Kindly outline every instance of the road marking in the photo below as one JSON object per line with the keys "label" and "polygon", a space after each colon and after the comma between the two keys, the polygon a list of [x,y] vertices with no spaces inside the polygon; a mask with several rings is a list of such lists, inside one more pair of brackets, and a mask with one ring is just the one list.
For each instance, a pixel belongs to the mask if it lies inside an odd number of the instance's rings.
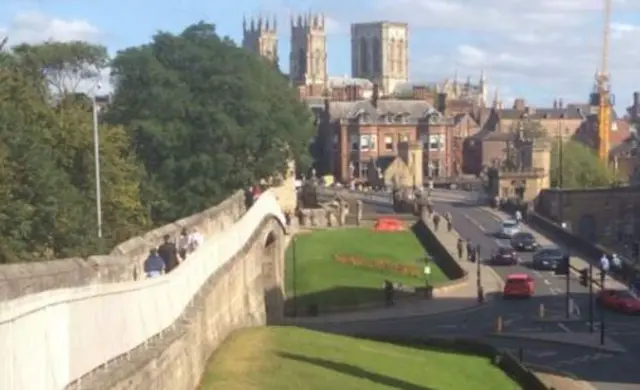
{"label": "road marking", "polygon": [[552,287],[551,286],[550,291],[551,295],[557,295],[562,291],[559,291],[556,289]]}
{"label": "road marking", "polygon": [[458,329],[459,325],[453,324],[443,324],[445,325],[439,325],[435,327],[438,329]]}
{"label": "road marking", "polygon": [[549,286],[551,285],[551,282],[549,280],[545,279],[544,278],[544,283]]}
{"label": "road marking", "polygon": [[561,323],[557,323],[558,327],[559,327],[564,331],[568,333],[572,333],[572,331],[567,327],[563,324]]}
{"label": "road marking", "polygon": [[535,275],[539,277],[542,278],[543,276],[539,271],[535,270],[532,271],[534,274]]}
{"label": "road marking", "polygon": [[574,312],[579,318],[581,315],[581,311],[579,306],[576,301],[572,298],[570,298],[570,302]]}
{"label": "road marking", "polygon": [[469,214],[463,214],[463,216],[467,219],[484,233],[485,232],[486,232],[485,228],[476,220],[468,215]]}

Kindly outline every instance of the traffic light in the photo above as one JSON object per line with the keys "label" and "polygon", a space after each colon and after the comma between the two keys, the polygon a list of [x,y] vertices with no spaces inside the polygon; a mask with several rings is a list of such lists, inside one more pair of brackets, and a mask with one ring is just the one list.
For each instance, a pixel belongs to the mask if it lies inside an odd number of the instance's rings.
{"label": "traffic light", "polygon": [[557,265],[555,269],[555,274],[558,275],[568,275],[570,270],[570,265],[569,256],[565,255]]}
{"label": "traffic light", "polygon": [[588,268],[583,268],[585,269],[580,270],[580,284],[583,286],[588,286],[589,280],[589,272]]}

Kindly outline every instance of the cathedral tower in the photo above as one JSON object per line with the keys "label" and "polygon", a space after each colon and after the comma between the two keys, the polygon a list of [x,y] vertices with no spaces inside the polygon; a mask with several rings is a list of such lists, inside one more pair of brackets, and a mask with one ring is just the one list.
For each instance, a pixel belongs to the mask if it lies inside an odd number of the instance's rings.
{"label": "cathedral tower", "polygon": [[393,92],[396,85],[408,82],[408,27],[407,23],[383,22],[352,24],[351,29],[352,76],[355,77],[368,79],[380,86],[383,94],[387,95]]}
{"label": "cathedral tower", "polygon": [[324,87],[328,81],[327,56],[326,43],[325,20],[324,15],[311,13],[304,15],[291,16],[291,42],[290,65],[290,79],[293,85],[311,85]]}
{"label": "cathedral tower", "polygon": [[276,64],[278,60],[277,46],[278,48],[277,27],[277,23],[275,18],[270,20],[263,17],[255,18],[251,18],[248,22],[245,18],[243,21],[243,47],[266,58]]}

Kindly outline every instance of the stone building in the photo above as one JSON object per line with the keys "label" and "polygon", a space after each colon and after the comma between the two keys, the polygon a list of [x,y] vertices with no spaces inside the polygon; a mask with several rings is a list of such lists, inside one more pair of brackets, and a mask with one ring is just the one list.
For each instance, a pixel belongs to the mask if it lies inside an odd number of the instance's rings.
{"label": "stone building", "polygon": [[243,39],[242,43],[243,47],[266,58],[277,65],[278,59],[278,48],[277,25],[276,19],[270,19],[259,17],[260,18],[243,19]]}
{"label": "stone building", "polygon": [[291,38],[290,71],[289,75],[292,86],[297,89],[300,97],[315,96],[322,96],[328,92],[328,73],[325,19],[323,14],[308,14],[304,15],[291,16]]}
{"label": "stone building", "polygon": [[385,22],[374,22],[370,23],[359,23],[351,25],[351,43],[352,77],[367,79],[380,86],[380,95],[388,95],[392,93],[397,85],[408,81],[409,68],[408,57],[408,27],[407,23]]}
{"label": "stone building", "polygon": [[372,162],[384,171],[400,152],[399,145],[420,143],[423,147],[422,170],[426,176],[436,177],[448,177],[460,174],[462,141],[467,135],[468,117],[464,115],[446,118],[434,107],[425,101],[418,100],[379,99],[375,91],[370,99],[353,101],[331,101],[326,98],[321,109],[316,102],[311,108],[316,113],[318,132],[314,145],[317,174],[333,174],[338,181],[365,180],[369,177],[369,171]]}

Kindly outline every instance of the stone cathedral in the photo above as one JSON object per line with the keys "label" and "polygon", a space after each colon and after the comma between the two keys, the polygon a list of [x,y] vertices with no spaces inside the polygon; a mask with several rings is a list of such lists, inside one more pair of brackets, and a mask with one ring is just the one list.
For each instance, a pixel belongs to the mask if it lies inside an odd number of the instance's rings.
{"label": "stone cathedral", "polygon": [[264,57],[275,63],[278,61],[278,47],[277,26],[277,22],[275,18],[271,20],[263,17],[251,18],[248,22],[246,18],[243,21],[243,47]]}
{"label": "stone cathedral", "polygon": [[351,25],[351,47],[352,77],[367,79],[380,86],[381,92],[386,95],[393,93],[398,85],[407,83],[409,71],[408,67],[408,25],[404,23],[384,22],[374,22],[372,23],[360,23]]}

